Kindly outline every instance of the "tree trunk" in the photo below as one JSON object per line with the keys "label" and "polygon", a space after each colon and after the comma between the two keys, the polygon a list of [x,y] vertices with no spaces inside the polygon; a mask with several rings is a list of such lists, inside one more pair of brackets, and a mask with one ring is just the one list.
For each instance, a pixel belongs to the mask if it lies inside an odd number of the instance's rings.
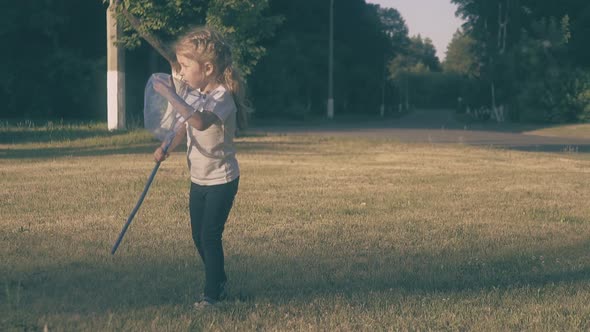
{"label": "tree trunk", "polygon": [[405,100],[406,106],[406,111],[409,111],[410,107],[409,88],[409,79],[406,75],[406,102]]}
{"label": "tree trunk", "polygon": [[504,9],[504,15],[503,12],[503,8],[502,3],[499,3],[498,20],[498,50],[499,54],[504,54],[506,49],[507,29],[508,24],[509,20],[510,0],[506,0],[506,5]]}

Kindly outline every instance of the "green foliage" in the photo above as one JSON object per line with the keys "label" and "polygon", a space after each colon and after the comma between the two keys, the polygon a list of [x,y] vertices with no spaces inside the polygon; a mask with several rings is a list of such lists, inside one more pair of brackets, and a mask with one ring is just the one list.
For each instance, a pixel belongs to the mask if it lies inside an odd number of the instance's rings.
{"label": "green foliage", "polygon": [[583,115],[588,106],[587,93],[589,81],[588,76],[583,70],[572,68],[567,61],[567,45],[570,38],[568,20],[567,15],[559,23],[556,19],[541,20],[532,24],[531,33],[524,32],[520,41],[508,56],[506,60],[507,67],[513,75],[508,78],[513,82],[512,88],[515,92],[514,106],[519,113],[521,119],[528,121],[539,121],[561,123],[587,119],[587,116]]}
{"label": "green foliage", "polygon": [[[229,1],[213,0],[148,0],[130,1],[126,0],[122,5],[135,17],[139,20],[141,30],[160,41],[173,58],[170,48],[183,33],[197,26],[208,25],[213,27],[224,35],[232,46],[234,53],[234,65],[248,78],[256,64],[266,52],[263,42],[274,35],[276,29],[281,23],[281,16],[270,16],[268,0]],[[168,64],[162,65],[160,57],[150,60],[146,59],[154,58],[152,49],[141,39],[139,34],[130,25],[122,11],[122,7],[118,7],[118,17],[125,27],[125,33],[121,41],[122,45],[129,49],[126,70],[129,74],[127,82],[127,101],[128,117],[141,118],[142,100],[142,93],[146,78],[153,71],[170,71]]]}
{"label": "green foliage", "polygon": [[[284,22],[273,39],[263,45],[268,48],[268,55],[262,59],[255,69],[255,74],[250,81],[258,117],[285,117],[301,119],[314,115],[325,114],[328,86],[329,1],[306,0],[302,1],[280,0],[271,0],[270,7],[272,15],[284,17]],[[334,10],[334,94],[336,114],[378,112],[381,99],[385,62],[391,55],[391,42],[380,19],[378,6],[368,5],[362,0],[335,1]]]}
{"label": "green foliage", "polygon": [[262,42],[273,36],[276,28],[282,23],[283,19],[280,15],[272,16],[267,16],[268,6],[268,0],[211,0],[210,2],[206,20],[207,24],[217,28],[221,33],[231,40],[235,51],[234,55],[236,63],[245,75],[250,75],[254,67],[266,52],[266,48],[261,45]]}
{"label": "green foliage", "polygon": [[408,72],[440,72],[441,66],[434,47],[431,40],[428,38],[423,39],[420,35],[410,38],[408,47],[389,62],[388,66],[390,79],[395,80],[401,73]]}
{"label": "green foliage", "polygon": [[390,52],[391,56],[394,56],[404,51],[409,47],[410,41],[408,28],[404,19],[399,12],[399,11],[394,8],[383,8],[377,7],[380,20],[382,24],[382,28],[389,42]]}
{"label": "green foliage", "polygon": [[490,87],[495,85],[496,99],[487,98],[491,104],[509,106],[512,118],[527,121],[556,122],[569,122],[587,119],[582,115],[586,110],[585,91],[585,66],[589,65],[586,55],[590,55],[590,49],[587,42],[581,42],[590,30],[590,3],[576,0],[567,0],[555,2],[524,0],[499,0],[489,1],[465,0],[452,0],[459,6],[458,13],[466,19],[466,35],[474,40],[473,48],[476,62],[480,70],[478,78]]}
{"label": "green foliage", "polygon": [[3,49],[0,53],[0,69],[2,76],[0,83],[0,98],[3,102],[0,114],[1,118],[47,118],[58,117],[81,118],[99,118],[104,112],[104,88],[106,81],[103,44],[97,47],[96,42],[101,40],[95,30],[84,29],[89,25],[104,27],[104,11],[101,3],[97,1],[55,0],[40,1],[26,0],[22,1],[3,1],[0,10],[0,37]]}
{"label": "green foliage", "polygon": [[471,77],[479,76],[477,65],[477,59],[473,51],[475,45],[475,41],[470,35],[466,34],[461,30],[457,30],[454,35],[453,38],[447,48],[446,57],[442,65],[444,71],[446,72],[459,74]]}
{"label": "green foliage", "polygon": [[436,50],[430,38],[423,38],[419,35],[411,37],[411,38],[407,54],[411,57],[415,59],[415,64],[422,63],[430,71],[436,72],[441,70],[440,61],[436,55]]}
{"label": "green foliage", "polygon": [[[387,66],[388,78],[397,87],[399,94],[399,103],[403,109],[408,110],[413,106],[426,107],[441,107],[446,102],[441,100],[441,105],[433,105],[431,99],[440,96],[436,89],[431,89],[432,86],[424,78],[431,77],[427,74],[432,73],[440,72],[441,66],[432,42],[429,38],[422,39],[420,35],[410,38],[408,47],[390,61]],[[419,96],[419,104],[414,102]],[[430,93],[427,96],[423,93]]]}
{"label": "green foliage", "polygon": [[516,99],[517,106],[519,107],[521,119],[527,121],[561,123],[581,121],[589,122],[590,118],[590,76],[587,72],[560,70],[548,74],[543,81],[526,81],[526,85],[522,86],[521,90]]}
{"label": "green foliage", "polygon": [[[249,75],[258,61],[265,54],[265,48],[260,45],[262,41],[272,36],[276,28],[282,20],[278,16],[270,17],[266,15],[268,10],[268,0],[235,0],[231,1],[219,0],[169,0],[165,1],[143,0],[125,1],[123,5],[127,8],[129,12],[140,20],[142,29],[159,39],[168,47],[185,32],[196,26],[207,24],[219,30],[232,44],[235,54],[235,62],[245,75]],[[142,42],[140,36],[127,21],[119,8],[118,17],[124,24],[125,35],[121,39],[121,43],[126,47],[132,49],[138,47]]]}
{"label": "green foliage", "polygon": [[573,93],[568,94],[566,99],[571,106],[576,110],[576,115],[578,120],[585,122],[590,122],[590,73],[586,72],[580,72],[579,74],[572,83],[574,85],[572,89]]}
{"label": "green foliage", "polygon": [[141,28],[147,33],[154,36],[160,40],[165,44],[169,45],[176,40],[179,35],[190,27],[204,24],[208,1],[190,0],[165,0],[161,1],[147,0],[123,0],[117,8],[118,15],[117,20],[123,26],[124,34],[119,41],[124,47],[131,49],[139,47],[143,41],[139,33],[131,25],[122,14],[121,10],[123,6],[134,16],[141,21]]}
{"label": "green foliage", "polygon": [[[449,48],[444,71],[474,77],[470,84],[455,87],[469,104],[490,107],[493,103],[490,86],[495,85],[496,104],[508,107],[514,119],[557,122],[570,121],[588,121],[587,74],[590,69],[590,2],[577,0],[546,1],[524,0],[452,0],[458,7],[458,12],[467,22],[461,35],[456,35]],[[228,37],[235,48],[236,64],[248,77],[252,98],[260,116],[290,116],[301,118],[325,112],[327,95],[329,1],[300,0],[124,0],[123,4],[141,20],[143,29],[169,45],[182,33],[193,26],[208,24],[214,26]],[[0,63],[3,79],[0,83],[0,97],[5,103],[0,117],[41,118],[61,117],[104,119],[106,115],[105,34],[105,1],[44,0],[3,1],[0,10],[0,36],[3,41]],[[431,104],[431,98],[420,94],[430,91],[437,96],[437,88],[432,88],[444,75],[427,76],[442,69],[430,41],[419,36],[410,39],[404,19],[397,10],[368,4],[363,0],[335,0],[335,56],[334,70],[336,113],[376,113],[383,98],[388,106],[405,99],[405,104]],[[128,26],[121,42],[127,49],[127,114],[137,119],[141,109],[143,85],[150,71],[168,69],[154,58],[149,47],[142,43],[137,33]],[[447,104],[450,98],[441,97],[439,106]]]}
{"label": "green foliage", "polygon": [[569,44],[569,49],[568,51],[571,55],[572,60],[578,65],[586,68],[590,67],[590,43],[588,43],[588,37],[590,34],[590,5],[586,4],[585,8],[580,8],[580,10],[573,10],[568,13],[570,19],[571,37]]}

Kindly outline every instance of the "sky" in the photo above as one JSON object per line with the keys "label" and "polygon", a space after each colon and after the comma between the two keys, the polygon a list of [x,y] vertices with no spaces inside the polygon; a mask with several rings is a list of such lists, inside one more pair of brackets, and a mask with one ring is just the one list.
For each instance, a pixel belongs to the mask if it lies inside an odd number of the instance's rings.
{"label": "sky", "polygon": [[419,34],[423,37],[431,38],[437,51],[437,55],[442,62],[445,57],[447,46],[456,30],[462,25],[463,21],[459,18],[455,17],[455,12],[457,7],[448,0],[366,0],[367,3],[379,4],[382,7],[391,7],[397,9],[405,20],[408,27],[410,36]]}

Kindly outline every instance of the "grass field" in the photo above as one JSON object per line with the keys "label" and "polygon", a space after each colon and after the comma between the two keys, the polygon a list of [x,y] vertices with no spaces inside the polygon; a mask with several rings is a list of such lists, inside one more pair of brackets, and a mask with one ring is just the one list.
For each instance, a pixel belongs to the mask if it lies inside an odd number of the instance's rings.
{"label": "grass field", "polygon": [[195,314],[190,306],[203,287],[203,271],[190,238],[187,203],[189,182],[183,151],[179,150],[163,165],[141,209],[114,257],[109,250],[137,199],[154,164],[150,155],[157,143],[142,131],[107,133],[101,125],[73,126],[58,125],[42,127],[0,127],[0,330],[143,331],[224,330],[482,330],[584,331],[590,328],[590,157],[580,153],[536,153],[455,145],[403,144],[391,139],[284,136],[243,137],[237,141],[242,172],[239,193],[224,235],[230,298],[221,308]]}

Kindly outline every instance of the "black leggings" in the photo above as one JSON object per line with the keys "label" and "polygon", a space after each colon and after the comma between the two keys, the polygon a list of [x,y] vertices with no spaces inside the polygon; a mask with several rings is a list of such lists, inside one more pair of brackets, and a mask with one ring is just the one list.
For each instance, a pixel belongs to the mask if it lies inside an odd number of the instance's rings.
{"label": "black leggings", "polygon": [[204,295],[214,300],[218,300],[220,295],[221,285],[225,283],[227,279],[224,268],[224,256],[222,242],[222,233],[238,189],[239,177],[237,179],[225,184],[208,186],[204,186],[191,183],[190,195],[189,199],[192,234],[193,240],[205,266],[205,284]]}

